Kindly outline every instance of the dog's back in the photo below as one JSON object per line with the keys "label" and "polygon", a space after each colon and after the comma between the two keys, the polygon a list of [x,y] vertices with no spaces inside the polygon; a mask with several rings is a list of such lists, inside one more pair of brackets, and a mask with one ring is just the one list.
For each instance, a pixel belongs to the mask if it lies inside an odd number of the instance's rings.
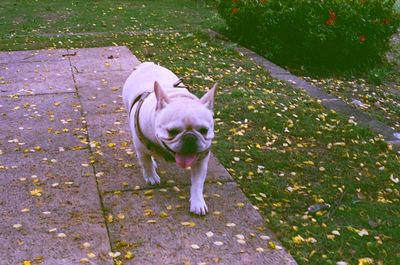
{"label": "dog's back", "polygon": [[152,92],[154,88],[154,82],[157,81],[160,85],[164,87],[168,87],[179,79],[177,76],[169,70],[165,68],[155,64],[151,62],[144,62],[137,66],[136,68],[128,78],[124,85],[123,90],[123,99],[125,107],[128,109],[136,98],[141,94],[148,91]]}

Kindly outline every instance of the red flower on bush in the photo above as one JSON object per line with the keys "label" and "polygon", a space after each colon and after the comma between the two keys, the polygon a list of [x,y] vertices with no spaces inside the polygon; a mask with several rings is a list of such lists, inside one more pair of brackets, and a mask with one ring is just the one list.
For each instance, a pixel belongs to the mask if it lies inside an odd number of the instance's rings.
{"label": "red flower on bush", "polygon": [[390,23],[390,19],[386,18],[384,18],[383,20],[382,18],[382,23],[385,25],[389,25]]}
{"label": "red flower on bush", "polygon": [[358,35],[358,38],[361,43],[364,43],[366,40],[366,36],[361,34],[362,35]]}
{"label": "red flower on bush", "polygon": [[269,1],[267,0],[260,0],[261,5],[262,4],[265,4]]}
{"label": "red flower on bush", "polygon": [[237,14],[239,11],[239,9],[237,8],[232,8],[231,13],[233,15]]}
{"label": "red flower on bush", "polygon": [[237,3],[239,1],[237,0],[232,0],[232,3]]}
{"label": "red flower on bush", "polygon": [[335,11],[329,11],[329,17],[325,22],[326,25],[331,26],[335,23],[337,16]]}

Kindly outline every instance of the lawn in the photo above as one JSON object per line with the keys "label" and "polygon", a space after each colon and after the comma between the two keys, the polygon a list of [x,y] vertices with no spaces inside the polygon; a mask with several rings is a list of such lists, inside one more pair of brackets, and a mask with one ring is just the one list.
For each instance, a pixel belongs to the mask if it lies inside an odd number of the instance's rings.
{"label": "lawn", "polygon": [[[326,109],[302,92],[271,78],[264,70],[232,49],[212,41],[202,30],[208,27],[220,28],[222,23],[215,12],[201,1],[176,0],[142,1],[17,1],[5,0],[0,7],[0,50],[12,50],[67,47],[87,47],[111,45],[127,45],[141,61],[151,60],[168,67],[184,78],[192,91],[199,95],[216,80],[221,84],[216,103],[216,136],[213,151],[265,218],[266,226],[272,229],[299,264],[336,264],[339,260],[351,264],[400,264],[400,254],[398,250],[400,243],[400,166],[400,157],[382,139],[371,131],[360,127],[353,120]],[[84,35],[54,36],[61,32],[65,33],[102,32],[99,36]],[[137,35],[127,34],[133,31],[140,31]]]}

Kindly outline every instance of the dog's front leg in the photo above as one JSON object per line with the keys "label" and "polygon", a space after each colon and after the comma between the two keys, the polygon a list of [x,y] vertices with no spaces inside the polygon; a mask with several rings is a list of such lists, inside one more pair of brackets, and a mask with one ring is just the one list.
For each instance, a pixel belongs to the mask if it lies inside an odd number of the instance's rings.
{"label": "dog's front leg", "polygon": [[143,175],[146,182],[152,184],[152,185],[160,183],[160,178],[157,173],[156,170],[156,164],[152,157],[141,149],[138,149],[136,153],[137,153],[138,159],[142,168],[143,172]]}
{"label": "dog's front leg", "polygon": [[208,163],[210,155],[208,154],[203,160],[196,162],[193,166],[191,170],[191,182],[190,205],[190,212],[200,215],[204,215],[207,213],[208,209],[204,199],[203,192],[204,184],[207,174]]}

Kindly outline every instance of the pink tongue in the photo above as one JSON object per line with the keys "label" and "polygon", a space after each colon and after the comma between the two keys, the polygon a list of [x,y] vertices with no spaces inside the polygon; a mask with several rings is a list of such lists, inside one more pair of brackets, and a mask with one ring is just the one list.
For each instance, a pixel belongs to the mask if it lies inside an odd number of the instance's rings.
{"label": "pink tongue", "polygon": [[192,166],[193,162],[196,160],[197,156],[197,154],[189,155],[176,154],[175,156],[176,162],[177,165],[183,168],[187,168]]}

